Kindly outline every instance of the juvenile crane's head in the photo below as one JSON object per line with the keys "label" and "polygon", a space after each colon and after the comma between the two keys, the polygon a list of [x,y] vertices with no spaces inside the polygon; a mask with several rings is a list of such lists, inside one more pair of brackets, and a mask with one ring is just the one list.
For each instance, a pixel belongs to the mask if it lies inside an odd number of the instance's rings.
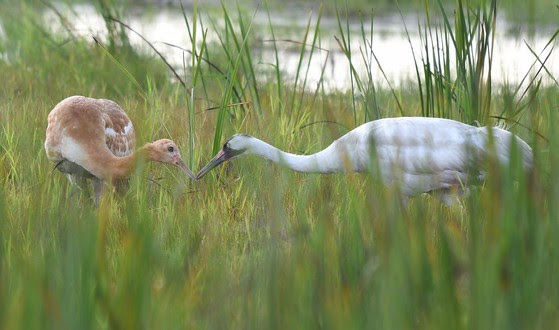
{"label": "juvenile crane's head", "polygon": [[148,157],[150,160],[173,165],[179,168],[188,176],[193,179],[195,179],[195,175],[193,173],[186,165],[182,159],[180,155],[179,150],[175,143],[171,140],[167,139],[161,139],[150,143],[147,145]]}
{"label": "juvenile crane's head", "polygon": [[217,153],[215,157],[206,164],[196,175],[196,179],[200,179],[208,172],[222,163],[230,159],[244,155],[251,154],[255,140],[252,136],[240,134],[236,134],[226,141],[221,150]]}

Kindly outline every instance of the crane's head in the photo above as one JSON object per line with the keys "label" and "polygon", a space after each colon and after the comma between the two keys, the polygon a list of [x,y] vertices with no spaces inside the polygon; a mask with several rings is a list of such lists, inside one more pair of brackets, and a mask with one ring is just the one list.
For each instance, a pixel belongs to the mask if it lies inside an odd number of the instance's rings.
{"label": "crane's head", "polygon": [[161,139],[148,144],[148,156],[150,160],[170,164],[179,168],[188,176],[193,179],[195,179],[193,172],[188,168],[182,159],[180,155],[179,150],[175,143],[171,140],[167,139]]}
{"label": "crane's head", "polygon": [[196,175],[196,179],[200,179],[208,172],[222,163],[230,159],[244,155],[250,154],[253,143],[255,139],[251,136],[242,134],[236,134],[226,141],[221,150],[217,153],[215,157],[206,164]]}

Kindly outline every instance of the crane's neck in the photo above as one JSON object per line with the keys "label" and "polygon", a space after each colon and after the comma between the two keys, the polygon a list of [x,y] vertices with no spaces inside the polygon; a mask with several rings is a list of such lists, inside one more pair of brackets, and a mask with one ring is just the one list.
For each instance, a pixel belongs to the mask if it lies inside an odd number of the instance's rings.
{"label": "crane's neck", "polygon": [[295,171],[309,173],[331,173],[341,171],[340,162],[340,156],[333,152],[331,147],[317,153],[309,155],[298,155],[285,152],[273,146],[258,139],[254,138],[248,151],[248,154],[254,154],[270,160],[278,164],[284,165]]}
{"label": "crane's neck", "polygon": [[124,157],[118,157],[113,155],[110,160],[106,167],[108,171],[106,174],[107,179],[114,180],[121,180],[126,178],[130,176],[133,172],[138,162],[144,161],[151,160],[150,154],[150,150],[151,144],[149,143],[137,149],[136,151],[129,155]]}

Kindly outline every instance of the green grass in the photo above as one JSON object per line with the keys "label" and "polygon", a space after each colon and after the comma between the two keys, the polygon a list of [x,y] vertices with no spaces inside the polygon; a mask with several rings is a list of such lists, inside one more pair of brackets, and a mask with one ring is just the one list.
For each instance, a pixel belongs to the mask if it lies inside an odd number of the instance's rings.
{"label": "green grass", "polygon": [[[104,50],[94,43],[45,34],[34,8],[13,1],[0,12],[5,37],[0,40],[0,52],[8,54],[0,63],[0,300],[0,328],[335,328],[436,329],[557,328],[559,324],[559,208],[559,190],[554,170],[559,169],[558,102],[559,85],[539,86],[537,75],[528,90],[493,85],[486,74],[476,75],[476,60],[487,60],[467,45],[451,42],[479,37],[477,28],[491,20],[491,15],[475,15],[491,8],[457,5],[465,28],[456,33],[454,15],[441,27],[422,26],[427,51],[436,44],[436,33],[447,47],[461,47],[465,65],[456,73],[444,68],[449,53],[437,53],[428,66],[418,63],[422,83],[388,90],[375,85],[372,78],[354,73],[354,92],[327,92],[322,86],[305,90],[306,54],[318,51],[322,36],[316,19],[300,35],[309,34],[302,48],[298,82],[288,82],[277,67],[268,82],[257,82],[253,12],[226,6],[214,22],[201,22],[206,28],[221,29],[222,39],[212,45],[200,40],[190,52],[202,56],[186,62],[181,86],[158,57],[135,53],[117,33]],[[173,138],[196,170],[213,156],[213,149],[235,132],[250,133],[283,149],[303,153],[316,152],[354,126],[371,118],[405,115],[441,116],[492,124],[495,116],[508,117],[513,131],[527,140],[535,150],[535,172],[527,181],[514,161],[506,168],[490,167],[489,180],[458,205],[448,208],[429,196],[419,196],[403,208],[396,192],[381,185],[375,174],[302,175],[254,158],[237,159],[198,182],[190,182],[174,168],[148,163],[131,178],[131,190],[124,196],[107,194],[99,207],[75,190],[46,158],[43,148],[47,114],[58,101],[74,93],[117,100],[133,120],[140,144],[158,138]],[[350,55],[358,50],[347,48],[347,19],[340,5],[338,35],[342,51]],[[369,18],[363,19],[364,31],[354,37],[366,44]],[[189,16],[184,28],[195,28]]]}

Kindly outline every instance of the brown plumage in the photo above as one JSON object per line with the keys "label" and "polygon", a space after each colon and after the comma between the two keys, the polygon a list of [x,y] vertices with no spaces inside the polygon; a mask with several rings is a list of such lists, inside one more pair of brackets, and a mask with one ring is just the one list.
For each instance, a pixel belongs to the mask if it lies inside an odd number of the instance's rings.
{"label": "brown plumage", "polygon": [[86,179],[92,179],[96,202],[99,199],[104,182],[118,183],[127,178],[132,172],[138,158],[171,164],[183,170],[189,177],[194,178],[192,173],[183,162],[176,144],[171,140],[163,139],[148,143],[134,152],[135,144],[135,135],[133,126],[129,118],[118,104],[110,100],[89,98],[81,96],[71,96],[59,102],[49,114],[46,135],[45,148],[48,158],[61,172],[65,173],[70,181],[77,184],[82,188],[86,188]]}

